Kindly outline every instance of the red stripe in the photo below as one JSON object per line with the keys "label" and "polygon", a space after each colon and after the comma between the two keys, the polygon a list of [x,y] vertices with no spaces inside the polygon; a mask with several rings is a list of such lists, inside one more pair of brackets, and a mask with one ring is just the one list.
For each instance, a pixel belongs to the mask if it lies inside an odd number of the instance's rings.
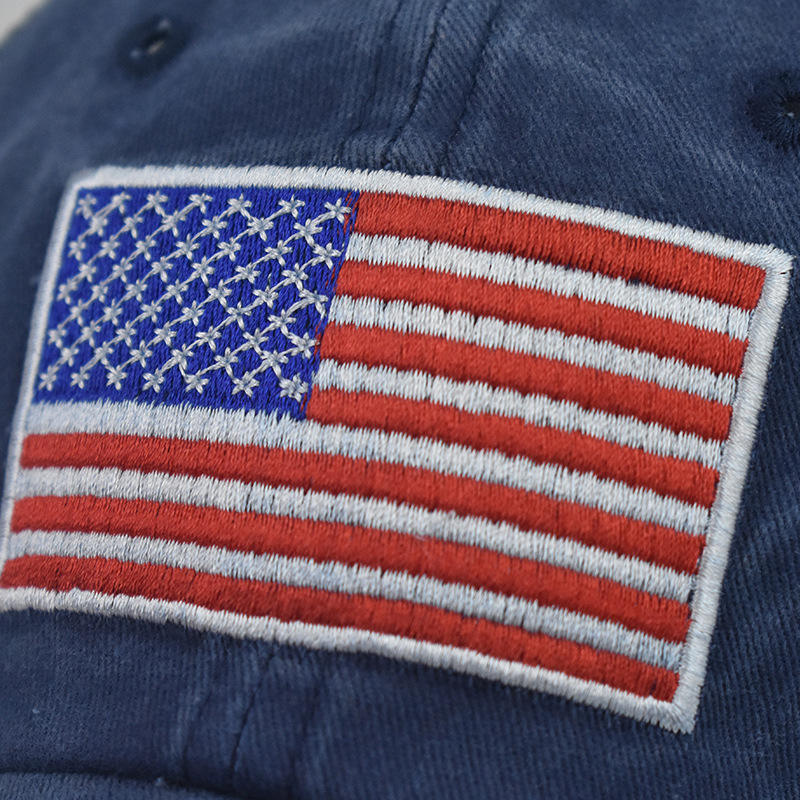
{"label": "red stripe", "polygon": [[388,366],[404,370],[418,370],[462,381],[477,381],[514,389],[525,394],[540,393],[559,400],[573,401],[586,408],[633,416],[647,422],[655,422],[674,430],[694,433],[704,438],[724,439],[727,434],[732,410],[730,406],[685,392],[587,367],[576,366],[557,360],[489,348],[429,335],[329,323],[320,346],[320,357],[333,359],[341,363],[356,362],[375,367]]}
{"label": "red stripe", "polygon": [[512,456],[523,456],[538,462],[559,464],[571,469],[594,473],[598,476],[652,489],[662,494],[710,507],[714,499],[718,472],[695,462],[657,456],[632,447],[622,446],[577,432],[569,432],[528,423],[523,420],[486,413],[469,413],[450,406],[370,393],[314,389],[307,408],[307,418],[323,423],[401,432],[412,436],[427,437],[480,449],[494,449]]}
{"label": "red stripe", "polygon": [[606,684],[640,695],[670,701],[677,686],[677,674],[604,651],[503,625],[409,602],[342,594],[313,589],[235,579],[177,568],[97,558],[86,559],[40,556],[26,556],[5,563],[1,585],[7,588],[29,586],[63,592],[75,588],[107,594],[121,594],[194,604],[215,610],[337,627],[353,628],[463,648],[498,658],[538,666]]}
{"label": "red stripe", "polygon": [[688,627],[689,610],[686,604],[627,587],[616,582],[526,559],[515,558],[485,549],[433,539],[349,525],[253,513],[237,513],[210,507],[109,498],[44,496],[21,499],[15,505],[11,526],[13,531],[32,530],[95,532],[163,539],[262,554],[270,553],[288,557],[301,557],[428,576],[447,582],[463,584],[595,616],[643,631],[664,640],[683,641]]}
{"label": "red stripe", "polygon": [[514,523],[528,530],[539,530],[693,573],[704,544],[704,538],[514,488],[402,465],[332,455],[213,442],[103,434],[31,434],[24,440],[21,457],[22,467],[114,467],[145,472],[159,471],[176,474],[206,475],[218,478],[380,498]]}
{"label": "red stripe", "polygon": [[569,335],[578,335],[612,342],[624,347],[648,351],[663,357],[674,358],[718,372],[740,375],[746,343],[722,334],[654,317],[606,304],[588,301],[574,296],[564,297],[544,291],[495,283],[489,280],[457,276],[419,268],[346,261],[341,270],[337,284],[337,294],[434,305],[449,311],[461,311],[536,327],[558,329]]}
{"label": "red stripe", "polygon": [[624,234],[597,226],[522,212],[514,212],[456,201],[367,192],[360,195],[354,231],[366,235],[389,235],[444,242],[461,247],[494,252],[501,252],[589,271],[708,298],[748,310],[756,306],[763,287],[764,270],[731,259],[697,252],[687,247]]}

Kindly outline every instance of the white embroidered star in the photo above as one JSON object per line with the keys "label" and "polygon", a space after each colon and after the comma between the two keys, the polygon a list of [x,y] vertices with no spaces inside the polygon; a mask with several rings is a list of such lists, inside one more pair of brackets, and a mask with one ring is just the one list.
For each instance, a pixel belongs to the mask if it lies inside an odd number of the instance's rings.
{"label": "white embroidered star", "polygon": [[289,325],[293,324],[296,320],[291,314],[290,309],[281,309],[278,313],[269,317],[269,330],[279,329],[286,336],[289,332]]}
{"label": "white embroidered star", "polygon": [[192,206],[199,209],[201,213],[205,214],[207,205],[205,205],[213,199],[209,194],[193,194],[188,197]]}
{"label": "white embroidered star", "polygon": [[51,391],[56,380],[59,367],[59,364],[51,364],[44,372],[40,374],[40,380],[39,387],[40,389],[44,388],[48,391]]}
{"label": "white embroidered star", "polygon": [[156,245],[156,241],[151,234],[143,239],[137,241],[136,246],[131,254],[132,259],[143,255],[146,261],[150,261],[152,258],[150,251]]}
{"label": "white embroidered star", "polygon": [[205,377],[202,377],[198,374],[189,374],[184,377],[186,384],[186,391],[196,390],[198,394],[201,394],[205,385],[207,384],[209,379]]}
{"label": "white embroidered star", "polygon": [[204,314],[204,309],[198,305],[198,303],[195,299],[189,307],[184,307],[182,315],[179,317],[179,321],[191,321],[195,327],[197,326],[200,318]]}
{"label": "white embroidered star", "polygon": [[207,279],[209,275],[213,274],[215,270],[208,256],[204,256],[200,261],[192,264],[192,277],[198,277],[205,283],[207,283]]}
{"label": "white embroidered star", "polygon": [[118,193],[113,196],[110,204],[112,208],[119,210],[120,213],[125,213],[126,203],[130,198],[130,195],[124,191]]}
{"label": "white embroidered star", "polygon": [[138,234],[138,227],[139,221],[134,217],[128,217],[124,219],[123,225],[121,229],[121,233],[130,233],[132,237],[136,238]]}
{"label": "white embroidered star", "polygon": [[327,312],[326,304],[328,300],[327,296],[323,294],[314,292],[304,287],[299,290],[299,296],[305,303],[314,305],[315,309],[320,316],[324,317]]}
{"label": "white embroidered star", "polygon": [[93,209],[97,202],[96,198],[91,195],[85,195],[78,200],[77,203],[76,214],[82,215],[85,219],[89,219],[94,213]]}
{"label": "white embroidered star", "polygon": [[95,301],[104,302],[108,291],[108,285],[96,284],[92,286],[90,297],[90,301]]}
{"label": "white embroidered star", "polygon": [[154,330],[154,343],[158,343],[163,342],[166,346],[170,347],[175,336],[175,332],[171,330],[168,324]]}
{"label": "white embroidered star", "polygon": [[85,366],[79,370],[71,374],[71,378],[70,385],[83,389],[86,381],[88,377],[88,372]]}
{"label": "white embroidered star", "polygon": [[285,277],[299,289],[304,286],[304,282],[308,280],[308,275],[304,266],[296,263],[293,267],[282,271],[282,277]]}
{"label": "white embroidered star", "polygon": [[281,388],[280,395],[285,396],[297,401],[300,401],[307,390],[308,386],[306,382],[303,381],[299,375],[295,375],[291,379],[281,378],[279,382]]}
{"label": "white embroidered star", "polygon": [[220,252],[223,256],[227,256],[229,260],[234,261],[236,258],[236,253],[241,249],[241,245],[237,242],[230,240],[218,242],[217,247]]}
{"label": "white embroidered star", "polygon": [[127,376],[127,374],[121,366],[114,366],[108,369],[107,378],[107,386],[112,386],[117,390],[121,390],[122,383]]}
{"label": "white embroidered star", "polygon": [[69,279],[58,287],[57,299],[60,301],[69,302],[72,292],[76,288],[73,279]]}
{"label": "white embroidered star", "polygon": [[251,217],[246,230],[247,235],[257,235],[264,241],[268,240],[266,232],[274,227],[274,223],[270,219]]}
{"label": "white embroidered star", "polygon": [[104,342],[95,349],[95,358],[102,363],[107,363],[109,354],[113,351],[115,344],[110,341]]}
{"label": "white embroidered star", "polygon": [[208,290],[208,297],[219,302],[224,304],[225,298],[231,294],[232,290],[228,287],[220,283],[220,284],[215,287],[210,287]]}
{"label": "white embroidered star", "polygon": [[157,321],[159,313],[161,312],[161,307],[158,301],[154,301],[151,303],[146,303],[141,306],[141,311],[150,321],[154,323]]}
{"label": "white embroidered star", "polygon": [[164,216],[161,226],[163,230],[171,232],[174,238],[178,237],[180,230],[179,223],[183,221],[184,216],[181,211],[176,211],[171,214]]}
{"label": "white embroidered star", "polygon": [[278,296],[278,291],[270,287],[266,289],[254,289],[253,294],[260,302],[270,308],[271,308]]}
{"label": "white embroidered star", "polygon": [[75,354],[76,356],[80,348],[74,344],[68,347],[62,347],[60,351],[61,355],[61,361],[69,366],[73,366]]}
{"label": "white embroidered star", "polygon": [[220,330],[213,328],[207,330],[198,332],[195,337],[197,342],[201,345],[206,344],[213,352],[216,348],[216,340],[222,335]]}
{"label": "white embroidered star", "polygon": [[315,242],[314,236],[320,232],[321,228],[318,222],[308,218],[304,224],[296,223],[294,225],[295,230],[302,236],[309,245],[313,245]]}
{"label": "white embroidered star", "polygon": [[240,328],[244,329],[244,323],[243,321],[252,311],[244,307],[243,308],[241,301],[239,301],[236,307],[230,307],[229,310],[230,319],[238,324]]}
{"label": "white embroidered star", "polygon": [[282,213],[289,213],[296,219],[298,215],[298,211],[305,203],[304,201],[296,199],[293,195],[289,200],[279,200],[279,206]]}
{"label": "white embroidered star", "polygon": [[104,241],[98,251],[99,256],[113,258],[119,245],[118,241],[114,239],[111,239]]}
{"label": "white embroidered star", "polygon": [[140,340],[138,347],[130,350],[130,356],[143,367],[145,366],[148,358],[152,355],[152,351],[149,349],[145,340]]}
{"label": "white embroidered star", "polygon": [[158,276],[163,282],[167,282],[169,269],[170,271],[173,266],[166,257],[163,257],[151,265],[150,270],[153,274]]}
{"label": "white embroidered star", "polygon": [[238,358],[235,353],[232,352],[230,348],[226,348],[224,354],[217,354],[214,359],[216,364],[221,368],[225,370],[228,374],[232,374],[231,365],[238,362]]}
{"label": "white embroidered star", "polygon": [[253,349],[258,350],[263,343],[269,338],[267,333],[260,329],[258,329],[252,332],[246,332],[242,335],[245,340]]}
{"label": "white embroidered star", "polygon": [[344,205],[342,199],[340,198],[332,204],[328,202],[325,203],[325,207],[330,212],[330,216],[338,222],[343,224],[345,220],[345,215],[351,211],[351,208]]}
{"label": "white embroidered star", "polygon": [[147,196],[147,202],[145,205],[143,210],[154,210],[158,213],[163,216],[165,213],[162,205],[168,200],[167,196],[158,191],[153,193],[149,193]]}
{"label": "white embroidered star", "polygon": [[323,248],[321,245],[315,243],[313,249],[316,255],[315,257],[311,259],[310,263],[320,263],[324,262],[328,268],[333,268],[333,259],[341,255],[341,251],[333,248],[332,243],[328,242]]}
{"label": "white embroidered star", "polygon": [[182,303],[182,299],[183,291],[185,291],[185,287],[179,283],[173,284],[167,287],[164,294],[168,297],[175,299],[178,304]]}
{"label": "white embroidered star", "polygon": [[81,339],[93,343],[95,333],[99,332],[101,325],[101,320],[93,320],[81,327]]}
{"label": "white embroidered star", "polygon": [[156,392],[159,392],[164,380],[164,375],[159,372],[154,373],[147,373],[143,375],[144,382],[143,385],[143,390],[151,389]]}
{"label": "white embroidered star", "polygon": [[317,343],[316,339],[312,337],[306,332],[301,336],[291,333],[287,336],[294,346],[287,351],[289,355],[301,355],[307,359],[312,357],[314,349]]}
{"label": "white embroidered star", "polygon": [[236,198],[230,198],[228,201],[229,208],[236,213],[243,213],[252,205],[251,201],[244,200],[243,196]]}
{"label": "white embroidered star", "polygon": [[78,239],[69,243],[68,248],[68,256],[72,258],[79,259],[86,247],[86,243],[84,239]]}
{"label": "white embroidered star", "polygon": [[183,241],[178,243],[176,247],[177,254],[183,256],[188,259],[191,259],[191,254],[199,247],[199,243],[194,241],[190,235]]}
{"label": "white embroidered star", "polygon": [[181,369],[186,369],[188,359],[191,355],[191,347],[189,344],[185,344],[179,349],[171,349],[172,359]]}
{"label": "white embroidered star", "polygon": [[110,305],[105,307],[104,311],[100,319],[103,323],[108,322],[116,326],[119,317],[123,310],[120,301],[116,300]]}
{"label": "white embroidered star", "polygon": [[90,281],[97,271],[97,267],[92,264],[88,263],[82,263],[79,268],[77,272],[77,276],[81,279]]}
{"label": "white embroidered star", "polygon": [[87,235],[93,235],[102,236],[108,223],[108,217],[101,212],[89,218],[89,224],[87,230]]}
{"label": "white embroidered star", "polygon": [[254,264],[249,264],[245,266],[237,266],[235,271],[238,277],[235,280],[244,280],[254,285],[256,278],[261,274]]}
{"label": "white embroidered star", "polygon": [[122,277],[131,269],[132,263],[127,259],[122,259],[121,261],[113,265],[109,277],[112,280],[120,279]]}
{"label": "white embroidered star", "polygon": [[203,228],[200,234],[202,236],[212,235],[216,239],[220,239],[220,232],[229,224],[219,216],[216,216],[211,219],[204,219],[202,223]]}
{"label": "white embroidered star", "polygon": [[128,300],[134,298],[139,302],[141,302],[143,295],[147,288],[147,282],[145,278],[141,278],[136,281],[129,284],[125,293],[123,296],[123,300]]}
{"label": "white embroidered star", "polygon": [[265,248],[264,253],[266,258],[270,260],[276,260],[281,266],[285,266],[286,262],[283,256],[291,252],[291,248],[282,240],[279,240],[274,247]]}
{"label": "white embroidered star", "polygon": [[252,397],[253,393],[253,388],[259,384],[259,382],[252,373],[247,373],[240,378],[233,378],[234,389],[233,392],[234,395],[240,392],[244,392],[247,397]]}
{"label": "white embroidered star", "polygon": [[271,368],[279,377],[281,374],[281,365],[287,362],[288,358],[285,354],[273,351],[269,351],[262,353],[262,365],[266,368]]}

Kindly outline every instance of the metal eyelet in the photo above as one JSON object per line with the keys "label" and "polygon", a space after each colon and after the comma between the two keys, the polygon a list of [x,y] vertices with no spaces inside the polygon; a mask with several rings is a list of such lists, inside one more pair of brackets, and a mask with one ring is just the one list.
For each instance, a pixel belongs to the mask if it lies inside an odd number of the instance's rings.
{"label": "metal eyelet", "polygon": [[800,147],[800,72],[787,71],[760,81],[757,85],[755,92],[748,105],[748,112],[754,125],[768,141],[783,149],[795,149]]}
{"label": "metal eyelet", "polygon": [[150,74],[158,70],[179,53],[187,43],[186,29],[174,19],[164,16],[156,16],[130,29],[121,39],[118,46],[118,56],[121,66],[129,73],[138,77]]}

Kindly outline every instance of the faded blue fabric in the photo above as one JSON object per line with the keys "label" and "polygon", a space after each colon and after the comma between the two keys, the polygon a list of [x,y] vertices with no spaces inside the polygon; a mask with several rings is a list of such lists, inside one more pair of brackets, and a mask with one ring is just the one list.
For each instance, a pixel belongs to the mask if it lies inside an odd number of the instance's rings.
{"label": "faded blue fabric", "polygon": [[[0,55],[0,327],[0,413],[7,431],[16,397],[34,292],[59,197],[71,172],[105,163],[337,165],[443,175],[609,208],[800,253],[798,153],[769,141],[747,116],[754,91],[773,75],[797,70],[800,21],[795,2],[730,0],[699,3],[472,0],[217,2],[56,0],[5,44]],[[0,796],[69,797],[80,776],[101,775],[97,796],[141,798],[216,794],[247,798],[615,798],[797,798],[800,769],[800,447],[800,271],[795,272],[768,384],[761,422],[727,574],[695,732],[681,735],[553,697],[381,658],[318,652],[123,620],[69,614],[11,613],[0,616]],[[151,70],[129,67],[117,45],[157,13],[172,17],[185,44]]]}

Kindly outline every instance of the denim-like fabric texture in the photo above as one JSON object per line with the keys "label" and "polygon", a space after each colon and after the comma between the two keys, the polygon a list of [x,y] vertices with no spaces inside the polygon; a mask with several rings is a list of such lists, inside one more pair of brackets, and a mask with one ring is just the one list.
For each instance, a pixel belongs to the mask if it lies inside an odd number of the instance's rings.
{"label": "denim-like fabric texture", "polygon": [[[795,2],[728,0],[701,3],[472,0],[220,2],[56,0],[7,42],[0,53],[0,416],[6,437],[20,377],[34,291],[60,194],[70,173],[102,164],[284,164],[384,168],[481,182],[621,211],[800,252],[798,153],[767,141],[748,119],[747,105],[765,77],[797,69],[800,21]],[[0,616],[0,794],[4,797],[207,797],[203,792],[254,798],[664,798],[800,798],[800,544],[800,302],[796,270],[775,353],[694,734],[681,735],[556,698],[389,660],[238,641],[167,626],[68,614],[10,613]],[[128,69],[116,43],[158,12],[175,18],[186,41],[183,49],[153,71]]]}

